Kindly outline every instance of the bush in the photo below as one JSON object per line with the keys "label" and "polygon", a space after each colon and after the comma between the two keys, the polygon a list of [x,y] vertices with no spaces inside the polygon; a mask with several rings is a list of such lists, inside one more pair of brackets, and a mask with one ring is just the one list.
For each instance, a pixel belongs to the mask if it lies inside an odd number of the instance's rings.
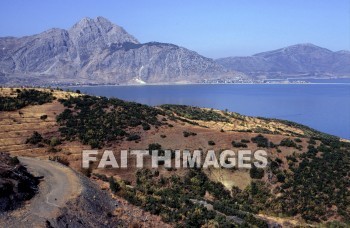
{"label": "bush", "polygon": [[285,177],[284,173],[281,172],[276,175],[278,182],[284,183],[282,182],[284,182],[286,177]]}
{"label": "bush", "polygon": [[192,136],[196,136],[197,134],[193,132],[183,131],[183,136],[186,137]]}
{"label": "bush", "polygon": [[258,148],[259,147],[267,148],[269,144],[268,143],[268,139],[263,136],[260,134],[255,137],[251,138],[251,141],[257,144]]}
{"label": "bush", "polygon": [[309,138],[311,139],[307,142],[311,145],[316,145],[316,141],[312,138]]}
{"label": "bush", "polygon": [[135,141],[141,139],[141,137],[139,135],[133,134],[131,136],[130,134],[127,138],[127,141]]}
{"label": "bush", "polygon": [[294,147],[297,148],[297,144],[295,142],[288,138],[285,139],[284,139],[280,142],[280,146],[290,147]]}
{"label": "bush", "polygon": [[113,193],[117,193],[120,189],[120,187],[119,183],[117,183],[113,177],[112,175],[109,179],[109,184],[110,188]]}
{"label": "bush", "polygon": [[48,116],[47,115],[43,115],[41,116],[40,117],[41,120],[46,120]]}
{"label": "bush", "polygon": [[208,143],[208,145],[213,146],[215,145],[215,142],[211,140],[209,140]]}
{"label": "bush", "polygon": [[108,182],[109,180],[109,178],[104,174],[94,173],[94,177],[95,176],[99,179],[105,182]]}
{"label": "bush", "polygon": [[149,144],[148,149],[149,151],[156,150],[161,150],[162,148],[162,146],[160,144],[156,143],[151,143],[153,144]]}
{"label": "bush", "polygon": [[56,137],[52,137],[50,141],[50,146],[53,147],[54,147],[61,144],[61,143],[60,139]]}
{"label": "bush", "polygon": [[250,177],[254,179],[259,179],[263,178],[264,174],[264,169],[258,168],[253,164],[251,169],[250,170]]}
{"label": "bush", "polygon": [[151,129],[150,125],[146,123],[142,123],[142,127],[144,131],[145,130],[146,131]]}
{"label": "bush", "polygon": [[303,141],[299,138],[295,138],[294,141],[300,143]]}
{"label": "bush", "polygon": [[238,148],[247,148],[248,147],[247,144],[241,142],[237,142],[233,141],[231,143],[233,147]]}
{"label": "bush", "polygon": [[34,144],[34,145],[42,141],[43,139],[41,135],[42,134],[40,134],[36,131],[34,131],[32,136],[26,140],[26,144],[31,143],[29,144]]}

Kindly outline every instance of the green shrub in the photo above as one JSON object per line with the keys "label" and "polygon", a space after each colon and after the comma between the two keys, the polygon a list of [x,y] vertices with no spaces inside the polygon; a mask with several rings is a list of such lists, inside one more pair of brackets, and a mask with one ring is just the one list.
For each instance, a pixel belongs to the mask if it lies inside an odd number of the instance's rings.
{"label": "green shrub", "polygon": [[50,141],[50,146],[53,147],[54,147],[61,144],[61,143],[60,139],[56,137],[52,137]]}
{"label": "green shrub", "polygon": [[238,148],[247,148],[248,147],[247,144],[241,142],[237,142],[233,141],[231,143],[233,147]]}
{"label": "green shrub", "polygon": [[252,142],[257,144],[258,148],[259,147],[267,148],[269,144],[268,143],[268,139],[263,136],[260,134],[255,137],[251,138],[251,140]]}
{"label": "green shrub", "polygon": [[301,143],[303,141],[299,138],[295,138],[294,141],[298,143]]}
{"label": "green shrub", "polygon": [[34,131],[31,137],[26,140],[26,144],[31,143],[29,144],[34,144],[34,145],[42,141],[43,139],[41,135],[41,134],[36,131]]}
{"label": "green shrub", "polygon": [[297,144],[295,142],[288,138],[285,138],[287,139],[283,139],[280,143],[280,146],[291,147],[297,148]]}
{"label": "green shrub", "polygon": [[109,179],[109,184],[110,188],[113,193],[117,193],[120,189],[120,187],[119,183],[117,183],[113,177],[112,175]]}
{"label": "green shrub", "polygon": [[251,169],[250,170],[250,177],[254,179],[259,179],[263,178],[264,174],[264,169],[258,168],[253,164]]}
{"label": "green shrub", "polygon": [[134,141],[142,139],[141,138],[139,135],[133,134],[131,136],[130,134],[127,138],[127,141]]}

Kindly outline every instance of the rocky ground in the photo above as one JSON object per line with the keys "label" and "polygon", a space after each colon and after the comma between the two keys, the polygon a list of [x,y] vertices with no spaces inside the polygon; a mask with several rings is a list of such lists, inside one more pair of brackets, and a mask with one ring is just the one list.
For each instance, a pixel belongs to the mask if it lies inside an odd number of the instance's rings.
{"label": "rocky ground", "polygon": [[0,213],[15,209],[21,206],[23,202],[32,198],[38,190],[38,179],[28,172],[24,166],[20,164],[18,159],[11,157],[6,153],[0,152]]}

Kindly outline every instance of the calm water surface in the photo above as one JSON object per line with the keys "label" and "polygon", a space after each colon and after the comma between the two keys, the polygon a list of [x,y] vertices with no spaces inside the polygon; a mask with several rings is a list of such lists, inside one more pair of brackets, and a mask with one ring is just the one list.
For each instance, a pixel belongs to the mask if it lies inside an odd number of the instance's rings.
{"label": "calm water surface", "polygon": [[87,94],[118,98],[150,105],[171,104],[183,104],[224,110],[225,109],[247,115],[276,118],[289,120],[304,124],[327,133],[350,139],[350,84],[310,84],[306,85],[298,84],[274,85],[262,84],[232,84],[230,85],[163,85],[131,86],[105,86],[83,87],[70,87],[70,89],[78,89]]}

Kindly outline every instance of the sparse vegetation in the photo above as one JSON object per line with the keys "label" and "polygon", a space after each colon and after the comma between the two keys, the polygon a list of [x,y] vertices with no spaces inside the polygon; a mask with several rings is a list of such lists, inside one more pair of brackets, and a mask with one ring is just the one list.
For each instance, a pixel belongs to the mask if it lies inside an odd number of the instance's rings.
{"label": "sparse vegetation", "polygon": [[41,105],[45,103],[52,102],[53,98],[54,99],[51,93],[39,91],[34,89],[28,89],[30,90],[25,89],[21,90],[17,89],[16,94],[17,92],[17,97],[0,97],[0,111],[12,111],[17,110],[29,105]]}
{"label": "sparse vegetation", "polygon": [[[266,170],[254,167],[245,173],[245,177],[252,180],[247,187],[240,189],[234,185],[230,193],[222,184],[211,181],[201,170],[191,170],[186,174],[179,172],[179,177],[175,169],[167,169],[172,172],[157,170],[139,170],[136,174],[136,180],[120,181],[102,174],[92,174],[98,178],[109,183],[111,191],[147,211],[160,216],[164,222],[176,224],[180,227],[193,226],[197,227],[204,226],[208,223],[224,227],[233,227],[238,225],[227,219],[226,216],[236,216],[244,221],[241,227],[265,227],[267,223],[254,215],[259,213],[275,216],[288,216],[301,218],[308,222],[338,224],[337,222],[328,222],[330,218],[346,222],[341,224],[348,224],[350,220],[350,172],[350,144],[328,135],[303,127],[306,136],[301,133],[289,132],[282,126],[272,128],[259,128],[260,134],[252,133],[250,118],[241,117],[246,123],[239,125],[247,129],[235,130],[230,139],[232,132],[228,125],[223,125],[226,132],[217,128],[213,131],[217,135],[221,131],[219,137],[213,137],[203,133],[198,126],[188,126],[189,120],[215,121],[223,117],[229,119],[233,114],[205,109],[202,113],[201,109],[180,107],[180,111],[175,112],[175,106],[168,108],[155,108],[115,99],[99,98],[87,96],[59,100],[67,108],[56,117],[60,127],[60,134],[43,131],[43,137],[39,132],[35,132],[26,140],[27,148],[39,147],[42,153],[60,151],[72,141],[77,140],[94,148],[111,147],[112,143],[124,140],[140,142],[144,136],[154,135],[152,139],[159,143],[150,143],[147,148],[159,150],[159,155],[165,155],[160,144],[169,145],[170,139],[162,140],[167,136],[161,130],[168,127],[175,127],[167,135],[173,137],[173,132],[182,133],[184,137],[194,136],[198,134],[206,138],[199,140],[211,146],[235,138],[231,145],[236,148],[247,148],[250,142],[271,152]],[[49,159],[69,166],[69,158],[67,153],[62,153]],[[204,206],[192,200],[205,201],[214,206],[214,211],[207,210]],[[94,165],[87,169],[80,170],[86,175],[91,177]],[[276,129],[286,136],[277,136],[276,131],[268,133],[267,129]],[[28,112],[20,110],[13,114],[25,117]],[[14,119],[9,122],[16,125],[22,121]],[[15,157],[11,159],[12,165],[19,164]],[[289,126],[298,128],[298,124],[288,122]],[[47,119],[47,115],[41,115],[42,120]],[[41,125],[52,121],[40,121]],[[23,91],[13,91],[14,95]],[[282,125],[284,121],[275,121]],[[308,145],[301,151],[306,142]],[[26,135],[15,132],[19,136]],[[261,135],[265,133],[276,135]],[[234,176],[236,170],[231,170]],[[261,120],[262,126],[266,126]],[[50,112],[45,112],[51,116]],[[193,141],[189,138],[185,140]]]}
{"label": "sparse vegetation", "polygon": [[184,131],[183,134],[184,137],[195,136],[198,134],[193,132],[188,131]]}
{"label": "sparse vegetation", "polygon": [[[227,205],[227,208],[231,208],[238,212],[233,215],[240,217],[244,221],[243,227],[257,226],[262,227],[266,227],[266,223],[262,220],[255,217],[249,213],[240,211],[240,205],[235,203],[235,198],[230,197],[230,192],[226,190],[222,184],[210,181],[202,171],[198,170],[190,170],[188,174],[184,177],[180,177],[175,175],[167,178],[163,177],[158,177],[148,169],[140,170],[136,173],[137,180],[135,188],[122,188],[117,194],[125,198],[131,203],[141,207],[152,214],[159,215],[164,222],[175,224],[181,227],[199,227],[209,223],[215,223],[222,227],[232,227],[235,225],[224,216],[214,211],[207,210],[203,205],[195,203],[193,200],[201,200],[207,192],[212,195],[215,199],[214,209],[228,216],[232,215],[233,211],[225,210],[220,205]],[[262,194],[257,186],[256,195]]]}
{"label": "sparse vegetation", "polygon": [[278,145],[282,146],[289,147],[295,147],[296,149],[297,145],[295,142],[288,138],[284,139],[280,142],[280,144]]}
{"label": "sparse vegetation", "polygon": [[212,121],[229,122],[229,119],[223,115],[217,112],[212,110],[208,110],[196,107],[183,105],[172,105],[166,104],[168,105],[162,105],[161,108],[171,113],[173,112],[177,115],[188,119],[195,120]]}
{"label": "sparse vegetation", "polygon": [[159,126],[163,124],[163,122],[158,121],[157,116],[163,113],[158,109],[132,102],[127,102],[117,99],[112,98],[112,99],[93,97],[85,95],[79,97],[71,98],[67,100],[61,100],[59,101],[67,107],[62,113],[57,116],[57,122],[61,125],[60,130],[62,137],[67,140],[78,139],[84,144],[88,144],[93,148],[100,148],[107,142],[120,140],[126,136],[128,141],[140,140],[140,136],[134,133],[128,132],[128,128],[134,128],[140,126],[145,130],[149,130],[151,125],[155,126]]}

